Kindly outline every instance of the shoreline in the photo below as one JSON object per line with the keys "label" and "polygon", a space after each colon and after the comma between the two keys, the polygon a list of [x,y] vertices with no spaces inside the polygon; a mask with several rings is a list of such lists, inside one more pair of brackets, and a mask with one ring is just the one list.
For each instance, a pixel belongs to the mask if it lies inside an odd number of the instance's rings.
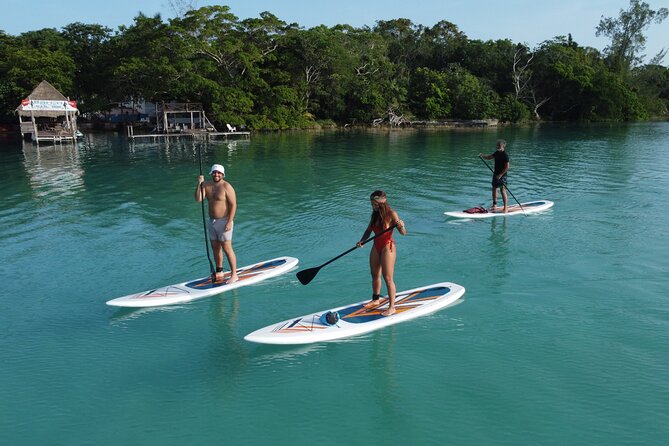
{"label": "shoreline", "polygon": [[[420,120],[407,122],[401,125],[391,125],[384,123],[376,125],[368,124],[321,125],[317,123],[314,127],[306,128],[274,129],[259,129],[249,131],[252,133],[261,134],[306,132],[323,131],[331,130],[336,131],[409,131],[432,130],[494,130],[509,127],[528,127],[548,125],[558,125],[562,126],[569,125],[614,125],[640,123],[669,122],[669,117],[654,117],[641,121],[608,121],[586,122],[556,121],[544,121],[520,123],[513,123],[501,122],[495,119],[483,120],[458,120],[428,121]],[[114,133],[125,132],[125,126],[119,123],[97,122],[79,122],[77,125],[80,130],[93,133]],[[19,124],[0,124],[0,140],[9,141],[21,139]],[[149,126],[137,126],[144,129]]]}

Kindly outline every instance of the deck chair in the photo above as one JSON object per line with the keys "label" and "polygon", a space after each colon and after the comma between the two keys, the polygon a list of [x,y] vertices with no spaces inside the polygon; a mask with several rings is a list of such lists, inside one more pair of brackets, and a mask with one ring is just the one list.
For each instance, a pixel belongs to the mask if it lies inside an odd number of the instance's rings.
{"label": "deck chair", "polygon": [[236,127],[229,125],[231,124],[226,124],[227,127],[229,132],[234,132],[236,131]]}

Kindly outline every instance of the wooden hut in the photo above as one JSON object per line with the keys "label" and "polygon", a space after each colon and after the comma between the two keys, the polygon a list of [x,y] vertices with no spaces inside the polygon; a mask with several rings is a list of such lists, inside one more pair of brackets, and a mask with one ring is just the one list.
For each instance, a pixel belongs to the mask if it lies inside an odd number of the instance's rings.
{"label": "wooden hut", "polygon": [[77,136],[77,125],[76,118],[79,113],[75,101],[70,100],[44,79],[21,104],[16,110],[19,117],[21,132],[24,140],[31,140],[36,143],[45,142],[73,142]]}
{"label": "wooden hut", "polygon": [[156,105],[156,130],[160,133],[203,132],[216,132],[215,128],[208,119],[200,103],[165,103],[163,102]]}

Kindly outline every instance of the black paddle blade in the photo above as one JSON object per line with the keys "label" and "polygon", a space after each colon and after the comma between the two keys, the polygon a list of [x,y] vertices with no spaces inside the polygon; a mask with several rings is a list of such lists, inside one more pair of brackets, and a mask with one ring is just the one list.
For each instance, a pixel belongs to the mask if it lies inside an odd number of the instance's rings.
{"label": "black paddle blade", "polygon": [[317,274],[320,268],[321,267],[313,267],[315,268],[311,268],[297,272],[296,275],[301,284],[306,285],[312,281],[313,279]]}

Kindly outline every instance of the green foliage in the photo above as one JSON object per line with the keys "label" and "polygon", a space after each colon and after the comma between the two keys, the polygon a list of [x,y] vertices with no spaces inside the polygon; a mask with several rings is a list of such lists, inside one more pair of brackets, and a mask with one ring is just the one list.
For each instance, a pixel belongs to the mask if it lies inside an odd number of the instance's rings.
{"label": "green foliage", "polygon": [[[551,98],[544,108],[544,113],[552,119],[559,120],[586,120],[590,118],[594,77],[597,71],[593,65],[597,63],[584,49],[574,45],[563,38],[558,38],[543,43],[535,54],[535,78],[541,95]],[[600,62],[598,69],[605,69]]]}
{"label": "green foliage", "polygon": [[633,71],[633,89],[637,91],[644,108],[650,116],[657,117],[669,117],[669,68],[658,65],[647,65],[636,69]]}
{"label": "green foliage", "polygon": [[452,113],[452,117],[459,119],[477,119],[494,118],[497,114],[497,107],[498,95],[494,91],[465,69],[457,64],[452,64],[447,73],[447,83],[451,92]]}
{"label": "green foliage", "polygon": [[112,71],[112,88],[117,101],[122,101],[130,99],[144,99],[152,101],[166,101],[173,100],[176,92],[183,91],[184,72],[188,73],[189,65],[183,55],[183,46],[178,38],[169,26],[163,23],[159,15],[148,17],[140,14],[135,20],[134,26],[122,29],[122,33],[113,39],[110,46],[117,58],[116,64]]}
{"label": "green foliage", "polygon": [[412,110],[417,116],[432,120],[439,119],[445,119],[450,117],[452,109],[448,78],[446,73],[432,70],[428,68],[418,68],[412,77],[411,90]]}
{"label": "green foliage", "polygon": [[415,43],[413,43],[415,55],[415,59],[412,65],[415,67],[426,67],[436,70],[443,70],[447,68],[449,64],[461,62],[466,59],[466,54],[469,43],[465,35],[458,28],[456,24],[443,20],[437,23],[431,28],[418,27],[416,34]]}
{"label": "green foliage", "polygon": [[0,119],[10,119],[19,102],[44,78],[68,96],[78,100],[83,111],[103,110],[113,103],[131,100],[201,102],[215,126],[230,124],[255,129],[317,128],[334,122],[368,124],[391,113],[428,119],[470,119],[497,118],[509,122],[526,122],[533,114],[540,119],[563,120],[631,120],[654,116],[666,116],[669,99],[669,75],[666,68],[659,65],[638,66],[645,41],[643,31],[652,23],[660,23],[668,14],[665,7],[655,12],[639,0],[631,0],[629,9],[615,19],[602,19],[597,32],[612,38],[604,58],[598,51],[580,46],[569,37],[556,37],[533,49],[509,40],[485,41],[471,40],[453,23],[443,20],[428,28],[402,18],[378,22],[374,28],[343,25],[305,29],[296,24],[287,24],[267,11],[256,18],[240,20],[225,6],[208,6],[187,11],[181,16],[166,22],[158,15],[151,17],[139,14],[131,25],[115,32],[96,24],[71,23],[61,30],[47,29],[27,32],[16,37],[0,32]]}
{"label": "green foliage", "polygon": [[609,120],[618,121],[632,121],[649,117],[648,114],[644,108],[638,96],[634,94],[628,86],[622,81],[621,77],[607,70],[599,70],[595,76],[591,93],[592,97],[589,112],[584,115],[584,119],[595,121],[605,121]]}
{"label": "green foliage", "polygon": [[24,98],[43,80],[47,80],[67,96],[72,96],[76,65],[67,50],[67,40],[52,28],[25,33],[15,38],[4,37],[0,41],[0,99],[2,103],[0,107],[1,112],[7,119]]}
{"label": "green foliage", "polygon": [[470,42],[464,48],[465,53],[462,59],[462,65],[474,75],[485,82],[501,95],[513,92],[513,86],[511,78],[512,68],[515,53],[518,46],[509,40],[486,41],[484,42],[475,40]]}
{"label": "green foliage", "polygon": [[76,65],[74,76],[72,96],[77,98],[79,108],[81,112],[103,110],[111,100],[108,94],[107,82],[112,76],[112,69],[115,61],[109,57],[108,45],[111,38],[111,29],[93,24],[84,24],[76,22],[63,27],[62,37],[67,41],[67,51]]}
{"label": "green foliage", "polygon": [[531,117],[530,109],[524,103],[515,98],[514,94],[507,94],[500,99],[499,106],[499,114],[498,116],[501,121],[515,123],[520,123],[529,121]]}
{"label": "green foliage", "polygon": [[212,115],[215,121],[219,123],[242,123],[246,120],[244,117],[253,113],[254,105],[253,100],[249,93],[240,88],[232,86],[230,87],[218,87],[217,92],[211,104],[212,111]]}
{"label": "green foliage", "polygon": [[[312,128],[315,122],[309,113],[300,112],[300,97],[299,92],[285,85],[272,88],[266,98],[264,106],[261,110],[263,115],[271,117],[272,129],[277,129],[281,130],[295,128]],[[261,129],[264,127],[256,127],[258,124],[253,121],[250,124],[251,128]]]}
{"label": "green foliage", "polygon": [[416,115],[430,119],[480,119],[496,117],[498,96],[494,91],[465,69],[457,64],[451,64],[446,71],[436,71],[425,68],[418,68],[413,77],[411,89],[413,110]]}

